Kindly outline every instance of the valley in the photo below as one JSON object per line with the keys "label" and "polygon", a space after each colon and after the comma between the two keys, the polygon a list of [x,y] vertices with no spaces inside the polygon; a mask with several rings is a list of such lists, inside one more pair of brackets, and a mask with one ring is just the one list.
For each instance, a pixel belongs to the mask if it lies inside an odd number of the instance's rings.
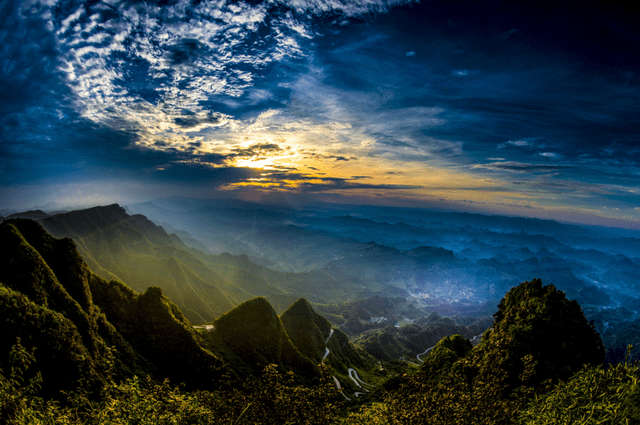
{"label": "valley", "polygon": [[[627,345],[639,342],[636,276],[640,276],[640,257],[633,239],[604,234],[602,229],[584,229],[552,222],[453,214],[434,216],[409,210],[374,209],[366,219],[357,209],[350,217],[331,210],[292,210],[261,205],[218,202],[213,205],[194,199],[164,199],[150,203],[126,206],[113,205],[49,214],[32,210],[9,217],[2,223],[6,272],[0,276],[5,292],[5,305],[12,306],[24,294],[29,309],[70,319],[63,333],[45,322],[17,328],[4,338],[4,354],[18,341],[50,355],[54,362],[40,365],[46,385],[41,394],[55,397],[60,388],[72,389],[78,372],[99,388],[104,378],[98,372],[111,363],[113,380],[142,376],[184,384],[187,390],[227,393],[235,382],[287,375],[288,388],[324,388],[322,397],[337,397],[347,403],[342,414],[354,419],[356,406],[374,406],[385,397],[391,402],[398,387],[411,388],[416,377],[433,367],[441,342],[458,334],[472,350],[486,349],[507,293],[526,280],[525,275],[541,276],[576,302],[604,343],[601,358],[612,365],[625,357]],[[47,331],[70,339],[93,365],[88,370],[59,343],[38,342],[36,334]],[[2,320],[24,313],[10,306]],[[263,375],[269,367],[277,367],[276,375]],[[263,223],[255,221],[256,214],[268,217]],[[68,376],[52,386],[61,372]],[[222,245],[233,252],[216,252]]]}
{"label": "valley", "polygon": [[0,425],[640,425],[640,6],[631,1],[305,0],[0,0]]}

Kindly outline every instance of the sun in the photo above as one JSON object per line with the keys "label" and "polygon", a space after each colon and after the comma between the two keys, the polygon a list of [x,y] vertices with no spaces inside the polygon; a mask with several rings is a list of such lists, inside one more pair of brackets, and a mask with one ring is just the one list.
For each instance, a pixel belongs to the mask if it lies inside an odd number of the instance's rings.
{"label": "sun", "polygon": [[266,158],[261,158],[257,159],[253,158],[239,159],[236,160],[236,166],[243,168],[250,168],[270,170],[275,169],[277,165],[276,162],[277,158],[271,157]]}

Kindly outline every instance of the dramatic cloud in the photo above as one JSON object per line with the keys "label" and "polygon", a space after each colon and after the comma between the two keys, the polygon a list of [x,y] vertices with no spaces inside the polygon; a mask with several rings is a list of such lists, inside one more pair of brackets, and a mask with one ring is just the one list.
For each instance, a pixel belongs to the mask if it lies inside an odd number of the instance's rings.
{"label": "dramatic cloud", "polygon": [[[26,0],[0,3],[0,190],[12,204],[26,203],[15,196],[23,187],[26,199],[45,197],[46,189],[35,195],[32,188],[82,184],[83,195],[91,180],[99,192],[110,176],[120,175],[128,187],[158,185],[179,192],[203,186],[223,190],[347,193],[354,196],[401,199],[444,199],[448,202],[563,210],[582,210],[640,220],[638,210],[640,179],[640,32],[635,11],[591,2],[582,6],[580,15],[567,3],[506,6],[500,3],[389,0],[331,1],[274,0],[266,2],[190,0],[146,1]],[[559,196],[563,190],[579,195]]]}
{"label": "dramatic cloud", "polygon": [[483,168],[497,170],[504,170],[524,173],[539,172],[552,172],[569,168],[569,167],[561,165],[543,164],[536,164],[522,163],[511,161],[506,161],[504,162],[494,162],[482,165],[476,165],[472,168],[480,169]]}

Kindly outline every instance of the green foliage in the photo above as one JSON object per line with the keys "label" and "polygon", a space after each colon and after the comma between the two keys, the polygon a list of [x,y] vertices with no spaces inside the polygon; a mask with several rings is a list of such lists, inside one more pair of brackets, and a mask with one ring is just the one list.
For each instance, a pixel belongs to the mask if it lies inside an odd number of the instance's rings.
{"label": "green foliage", "polygon": [[[215,321],[215,331],[196,333],[182,311],[156,285],[139,294],[117,280],[107,282],[90,272],[70,240],[53,238],[31,221],[14,220],[0,224],[0,329],[0,422],[11,424],[132,424],[308,424],[350,423],[359,424],[448,424],[629,423],[640,423],[640,393],[637,367],[623,364],[603,369],[604,352],[600,339],[576,302],[570,301],[552,285],[544,287],[539,280],[525,282],[508,292],[500,303],[493,326],[474,349],[467,339],[456,336],[441,339],[417,373],[393,379],[370,405],[338,419],[343,401],[331,378],[335,375],[346,389],[351,384],[345,370],[357,367],[366,381],[378,384],[384,378],[373,360],[351,344],[346,334],[336,329],[327,344],[331,324],[312,310],[308,302],[301,298],[280,317],[264,297],[247,301]],[[207,274],[195,258],[165,247],[163,255],[174,276],[193,283],[192,269]],[[165,236],[154,227],[149,233],[128,232],[130,240],[152,253],[144,242],[148,236],[157,244],[166,243]],[[250,369],[243,382],[238,381],[212,350],[234,365]],[[248,291],[266,287],[253,273],[237,271]],[[359,323],[374,313],[360,306],[343,313],[344,318]],[[370,305],[385,313],[393,306],[380,298]],[[394,331],[400,334],[414,334],[418,325]],[[332,351],[324,363],[316,366],[326,347]],[[227,264],[227,272],[238,266],[237,258]],[[264,272],[265,281],[278,275]],[[156,277],[166,272],[167,268],[156,270]],[[274,291],[276,299],[288,297]],[[243,267],[259,268],[244,261]],[[116,244],[118,237],[106,242]]]}
{"label": "green foliage", "polygon": [[329,337],[331,330],[331,325],[328,320],[319,315],[313,310],[311,306],[304,298],[300,298],[287,309],[280,317],[283,324],[292,342],[301,353],[301,354],[317,363],[322,359],[325,351],[325,341]]}
{"label": "green foliage", "polygon": [[96,374],[95,367],[99,360],[93,360],[91,355],[83,344],[82,339],[74,323],[62,314],[41,306],[33,302],[27,297],[0,284],[0,326],[3,330],[0,342],[0,365],[11,363],[12,344],[19,338],[23,344],[31,349],[37,348],[41,358],[39,369],[46,380],[42,390],[48,396],[55,396],[59,390],[71,390],[81,378],[100,382],[101,378]]}
{"label": "green foliage", "polygon": [[493,329],[485,333],[481,342],[472,352],[470,358],[461,365],[466,376],[471,379],[485,379],[485,375],[504,371],[504,381],[502,387],[506,394],[520,386],[535,388],[566,379],[585,365],[601,365],[604,361],[604,348],[601,340],[594,328],[586,319],[577,301],[569,301],[563,292],[556,289],[553,285],[543,286],[539,278],[528,282],[524,282],[509,291],[501,301],[495,314]]}
{"label": "green foliage", "polygon": [[292,372],[280,373],[276,365],[268,365],[259,378],[250,379],[241,389],[208,393],[204,392],[200,394],[202,402],[217,413],[221,423],[256,424],[272,425],[289,424],[331,424],[338,413],[338,407],[340,399],[331,379],[329,370],[325,366],[320,366],[322,376],[321,383],[314,386],[302,386],[297,384]]}
{"label": "green foliage", "polygon": [[35,397],[39,380],[33,379],[25,385],[21,374],[33,361],[33,355],[17,344],[17,369],[13,368],[9,378],[0,373],[0,421],[9,425],[46,424],[91,425],[111,424],[122,425],[137,424],[141,425],[218,424],[311,424],[327,425],[333,422],[338,411],[337,393],[331,384],[328,370],[323,370],[323,383],[314,387],[304,387],[295,385],[292,373],[280,374],[274,364],[266,367],[262,376],[247,381],[244,385],[230,389],[211,392],[186,392],[179,387],[172,386],[168,380],[157,382],[148,377],[144,379],[135,376],[119,383],[110,380],[97,397],[93,397],[82,388],[69,394],[68,401],[64,406]]}
{"label": "green foliage", "polygon": [[425,361],[420,372],[413,378],[414,380],[421,379],[432,381],[436,381],[442,376],[450,372],[454,363],[463,358],[471,351],[473,347],[470,341],[457,335],[443,338],[434,348]]}
{"label": "green foliage", "polygon": [[520,423],[524,425],[553,424],[582,424],[586,425],[605,424],[611,425],[640,423],[640,393],[639,370],[637,365],[630,365],[625,362],[612,366],[605,370],[601,366],[595,367],[586,367],[572,376],[570,380],[560,383],[551,391],[535,398],[521,414]]}
{"label": "green foliage", "polygon": [[267,365],[272,363],[288,370],[295,370],[304,379],[313,379],[318,377],[317,362],[313,362],[302,355],[290,339],[281,320],[267,300],[261,296],[245,302],[214,321],[215,329],[215,337],[208,339],[212,343],[221,342],[223,346],[217,345],[210,348],[222,352],[232,353],[231,361],[236,361],[239,365],[249,368],[251,373],[259,372]]}
{"label": "green foliage", "polygon": [[135,376],[119,384],[112,383],[102,395],[101,401],[93,402],[81,397],[77,397],[72,399],[77,416],[83,424],[138,424],[142,425],[163,424],[201,424],[212,423],[213,415],[206,407],[202,406],[194,395],[182,392],[179,387],[172,387],[167,379],[161,383],[154,382],[149,378],[142,380]]}
{"label": "green foliage", "polygon": [[158,378],[168,377],[194,388],[208,387],[223,375],[223,367],[220,361],[208,350],[177,307],[164,296],[159,288],[152,287],[140,296],[119,281],[107,282],[91,273],[80,257],[71,240],[53,238],[38,224],[29,220],[11,220],[0,224],[0,235],[3,239],[0,258],[0,293],[0,325],[3,330],[3,337],[0,341],[0,364],[6,361],[7,354],[16,337],[20,337],[25,347],[37,347],[41,357],[39,364],[44,379],[43,396],[59,396],[59,391],[75,390],[81,381],[91,383],[92,390],[98,392],[104,381],[100,371],[104,370],[110,346],[115,346],[114,374],[120,379],[138,375],[154,374]]}
{"label": "green foliage", "polygon": [[544,287],[538,279],[523,283],[509,291],[501,302],[492,329],[485,332],[479,345],[470,350],[470,344],[459,337],[442,340],[426,359],[421,371],[411,377],[406,376],[394,384],[399,387],[385,397],[386,410],[375,407],[375,412],[364,411],[353,415],[381,415],[380,423],[399,424],[511,424],[516,422],[521,412],[535,394],[542,394],[558,382],[566,379],[586,365],[600,366],[604,359],[604,351],[600,340],[592,325],[587,322],[578,304],[567,300],[564,294],[551,285]]}
{"label": "green foliage", "polygon": [[[161,377],[167,377],[177,382],[184,382],[189,388],[206,388],[210,386],[224,374],[224,368],[220,360],[206,348],[204,343],[178,309],[157,287],[151,287],[144,293],[136,297],[133,306],[133,320],[127,324],[126,328],[122,328],[123,335],[132,343],[133,347],[137,350],[157,368]],[[115,323],[122,323],[126,319],[114,318]]]}
{"label": "green foliage", "polygon": [[35,361],[33,350],[29,352],[20,343],[19,337],[9,352],[9,374],[5,376],[0,370],[0,422],[5,423],[12,421],[23,412],[27,412],[29,408],[27,400],[35,395],[39,392],[42,382],[42,376],[39,372],[29,379],[26,377],[28,369]]}
{"label": "green foliage", "polygon": [[512,424],[525,400],[520,395],[504,398],[501,389],[503,374],[489,375],[483,380],[469,381],[457,368],[467,357],[472,345],[467,340],[456,335],[442,340],[426,359],[420,371],[412,376],[405,376],[398,380],[392,380],[385,386],[384,409],[374,406],[374,412],[365,411],[354,414],[356,424],[359,417],[380,416],[374,423],[397,424],[420,424],[424,423],[445,425],[454,424],[464,425],[471,424]]}
{"label": "green foliage", "polygon": [[45,379],[42,392],[52,395],[59,390],[71,390],[80,378],[92,381],[99,387],[103,378],[96,372],[102,367],[108,347],[115,345],[118,349],[118,374],[125,375],[139,371],[139,364],[144,362],[135,355],[128,344],[107,320],[93,302],[90,286],[96,278],[81,259],[71,240],[53,238],[38,224],[29,220],[11,220],[0,224],[0,235],[3,239],[0,249],[0,276],[4,286],[0,286],[0,319],[7,339],[0,341],[0,362],[15,337],[20,337],[26,347],[38,347],[41,358],[39,366]]}
{"label": "green foliage", "polygon": [[374,402],[364,408],[362,408],[357,411],[351,413],[344,417],[339,417],[334,424],[339,425],[389,425],[390,423],[389,414],[390,408],[387,403],[379,402]]}

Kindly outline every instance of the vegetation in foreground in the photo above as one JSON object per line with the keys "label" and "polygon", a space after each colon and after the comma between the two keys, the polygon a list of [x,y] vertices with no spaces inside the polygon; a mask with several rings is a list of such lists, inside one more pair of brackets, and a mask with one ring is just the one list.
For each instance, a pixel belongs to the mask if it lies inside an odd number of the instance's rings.
{"label": "vegetation in foreground", "polygon": [[36,365],[34,355],[18,342],[11,349],[11,362],[8,373],[0,374],[0,422],[8,424],[141,424],[257,424],[272,425],[289,423],[294,424],[330,424],[338,411],[336,393],[325,378],[325,384],[309,388],[296,384],[292,373],[280,373],[275,365],[267,366],[260,377],[248,379],[243,385],[233,389],[210,391],[186,391],[179,386],[172,386],[168,380],[159,382],[147,377],[134,376],[117,383],[110,375],[106,384],[99,393],[90,393],[82,384],[77,390],[67,393],[62,401],[50,399],[46,400],[37,396],[41,382],[41,374],[26,378]]}
{"label": "vegetation in foreground", "polygon": [[[176,306],[155,287],[138,295],[119,282],[106,282],[91,273],[69,240],[55,240],[33,222],[21,221],[0,224],[0,261],[0,324],[4,332],[0,344],[0,422],[11,424],[65,423],[166,424],[194,423],[213,424],[353,423],[382,424],[532,424],[579,423],[640,424],[640,395],[637,366],[625,362],[605,369],[602,342],[576,302],[570,301],[552,285],[543,286],[540,279],[522,283],[508,292],[499,305],[492,328],[483,335],[482,341],[476,348],[459,335],[442,339],[416,373],[391,379],[364,404],[346,403],[333,384],[331,366],[317,366],[317,380],[304,382],[286,365],[266,365],[260,373],[237,376],[192,328]],[[299,345],[288,349],[311,361],[321,354],[320,342],[326,337],[326,323],[311,314],[302,303],[288,315],[314,317],[317,336],[308,340],[301,334],[292,338]],[[289,334],[278,326],[281,339]],[[289,327],[297,321],[285,317]],[[185,384],[175,385],[182,376]]]}

